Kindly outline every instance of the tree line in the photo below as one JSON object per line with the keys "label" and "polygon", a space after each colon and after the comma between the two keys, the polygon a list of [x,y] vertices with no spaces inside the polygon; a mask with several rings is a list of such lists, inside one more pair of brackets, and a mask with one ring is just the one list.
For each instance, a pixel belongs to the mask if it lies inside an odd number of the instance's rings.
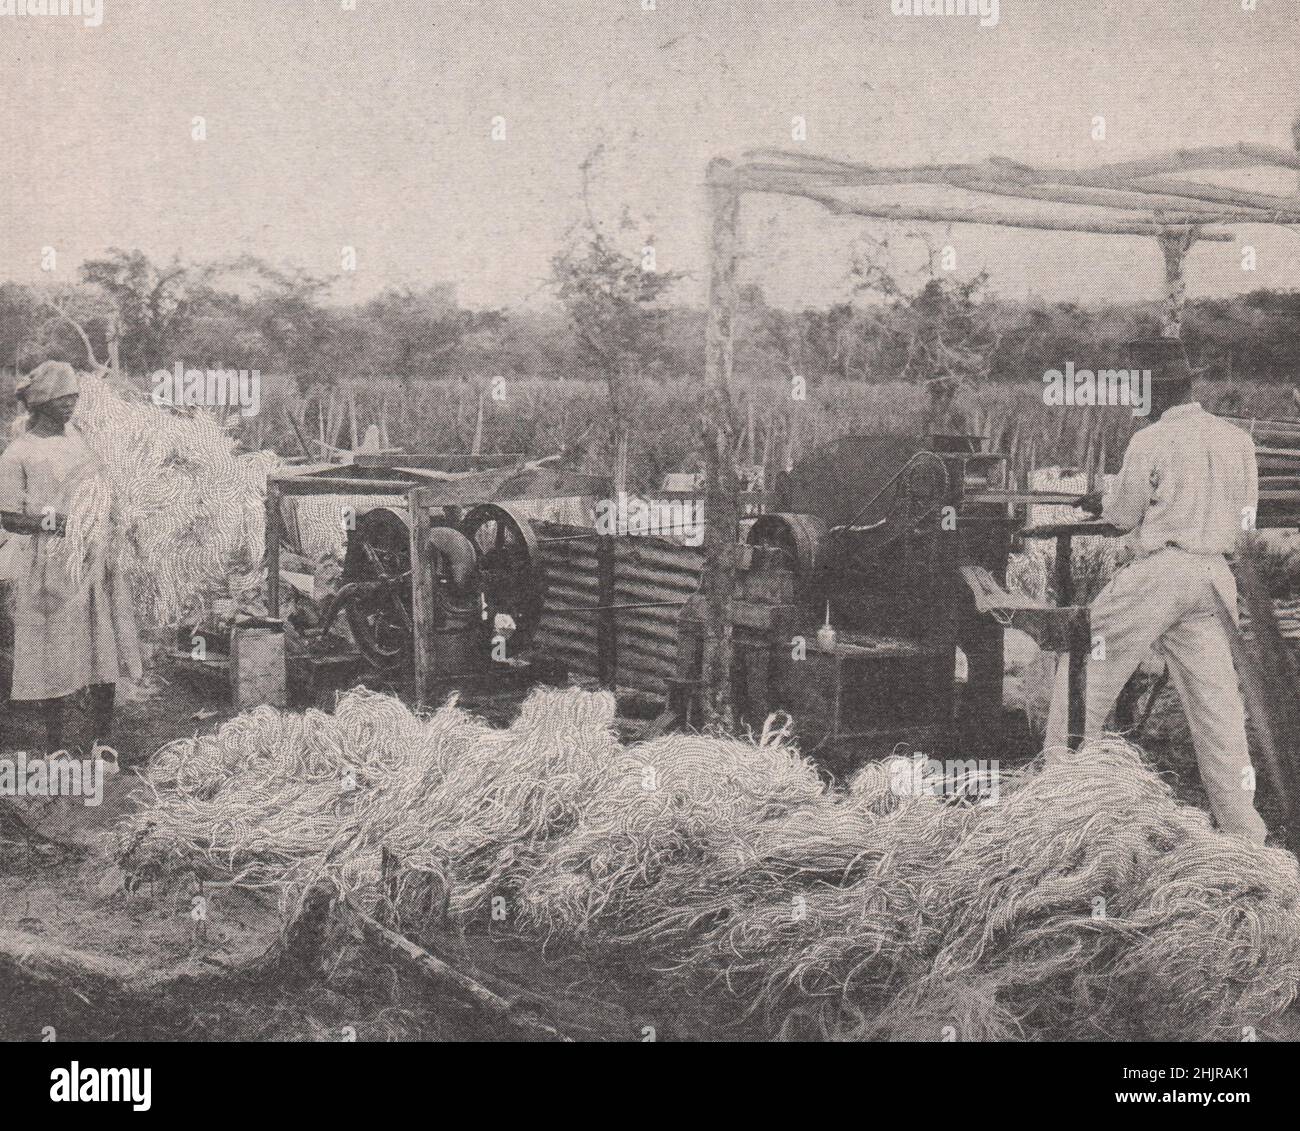
{"label": "tree line", "polygon": [[[0,284],[0,365],[22,370],[50,357],[85,366],[91,358],[139,374],[173,366],[242,368],[287,375],[304,388],[382,377],[411,381],[481,376],[596,378],[609,383],[613,412],[620,413],[631,382],[703,373],[704,310],[673,299],[680,274],[649,270],[593,227],[575,232],[553,260],[550,284],[556,303],[544,310],[467,309],[459,304],[454,285],[390,289],[353,305],[332,300],[332,281],[249,257],[214,263],[156,262],[141,251],[116,249],[81,264],[77,283],[43,287],[10,282]],[[759,285],[743,286],[737,330],[736,372],[741,381],[798,376],[809,382],[925,382],[939,387],[1040,379],[1044,370],[1064,364],[1118,364],[1124,340],[1160,332],[1157,303],[1086,306],[1069,302],[1010,301],[991,292],[984,273],[959,279],[934,268],[907,287],[877,258],[855,260],[849,276],[854,300],[794,311],[771,305]],[[1188,301],[1184,333],[1193,364],[1226,381],[1295,382],[1300,369],[1300,292],[1257,290],[1237,297]]]}

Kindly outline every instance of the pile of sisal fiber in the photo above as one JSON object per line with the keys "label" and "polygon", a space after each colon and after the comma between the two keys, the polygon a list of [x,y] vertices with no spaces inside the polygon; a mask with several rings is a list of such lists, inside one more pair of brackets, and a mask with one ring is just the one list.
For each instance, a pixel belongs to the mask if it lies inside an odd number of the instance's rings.
{"label": "pile of sisal fiber", "polygon": [[[139,807],[118,829],[128,866],[196,863],[292,902],[321,880],[366,906],[403,908],[402,889],[441,893],[439,930],[505,934],[606,971],[648,971],[673,1000],[688,1002],[698,1032],[770,1037],[841,1039],[1228,1039],[1272,1032],[1300,986],[1300,873],[1293,855],[1217,833],[1201,811],[1179,804],[1135,748],[1114,738],[1072,754],[1050,754],[1000,781],[997,800],[974,801],[904,772],[906,760],[867,765],[842,790],[827,787],[780,729],[754,740],[679,733],[626,747],[616,739],[612,695],[569,689],[535,691],[510,728],[491,728],[451,702],[423,718],[392,698],[360,690],[341,696],[334,714],[257,709],[205,735],[164,746],[150,763]],[[403,918],[403,927],[418,938],[423,924]]]}

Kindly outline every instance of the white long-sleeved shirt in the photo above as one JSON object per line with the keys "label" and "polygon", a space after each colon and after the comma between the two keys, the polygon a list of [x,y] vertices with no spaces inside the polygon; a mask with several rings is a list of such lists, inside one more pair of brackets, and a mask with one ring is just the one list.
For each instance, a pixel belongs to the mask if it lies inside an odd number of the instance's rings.
{"label": "white long-sleeved shirt", "polygon": [[1127,540],[1139,557],[1172,545],[1194,554],[1230,554],[1242,532],[1253,527],[1258,499],[1258,477],[1254,442],[1244,430],[1205,411],[1193,401],[1167,409],[1158,421],[1136,433],[1129,445],[1119,475],[1105,501],[1102,520],[1131,533]]}

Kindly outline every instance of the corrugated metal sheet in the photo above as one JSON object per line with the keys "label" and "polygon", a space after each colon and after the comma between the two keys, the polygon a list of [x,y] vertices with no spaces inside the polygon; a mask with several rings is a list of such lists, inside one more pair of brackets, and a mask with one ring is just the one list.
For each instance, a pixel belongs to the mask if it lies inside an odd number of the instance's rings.
{"label": "corrugated metal sheet", "polygon": [[677,628],[682,603],[697,590],[704,561],[703,550],[660,538],[629,536],[614,537],[614,586],[611,600],[601,601],[598,539],[582,528],[540,522],[536,527],[547,580],[545,607],[538,632],[538,642],[577,674],[599,676],[600,613],[560,613],[553,610],[588,607],[603,603],[622,604],[666,603],[659,607],[615,611],[616,684],[658,695],[666,691],[665,679],[675,673]]}

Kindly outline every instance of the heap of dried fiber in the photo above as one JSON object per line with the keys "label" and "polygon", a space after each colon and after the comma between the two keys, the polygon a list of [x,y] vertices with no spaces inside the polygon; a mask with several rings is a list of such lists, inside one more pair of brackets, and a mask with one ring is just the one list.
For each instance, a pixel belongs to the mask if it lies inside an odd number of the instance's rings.
{"label": "heap of dried fiber", "polygon": [[147,797],[119,833],[136,857],[197,863],[292,899],[320,879],[370,905],[409,889],[439,895],[440,930],[501,931],[610,965],[650,968],[696,1005],[704,1023],[768,1035],[877,1039],[1006,1038],[1225,1039],[1249,1026],[1265,1036],[1300,986],[1300,876],[1293,856],[1216,833],[1200,811],[1180,805],[1134,747],[1109,739],[1070,756],[1050,754],[1000,783],[998,802],[974,804],[908,788],[896,765],[867,766],[844,791],[830,791],[780,732],[756,742],[678,734],[624,748],[613,734],[614,700],[607,693],[536,691],[510,729],[493,729],[450,703],[424,719],[387,697],[358,690],[340,698],[335,714],[252,711],[207,736],[170,744],[149,765]]}

